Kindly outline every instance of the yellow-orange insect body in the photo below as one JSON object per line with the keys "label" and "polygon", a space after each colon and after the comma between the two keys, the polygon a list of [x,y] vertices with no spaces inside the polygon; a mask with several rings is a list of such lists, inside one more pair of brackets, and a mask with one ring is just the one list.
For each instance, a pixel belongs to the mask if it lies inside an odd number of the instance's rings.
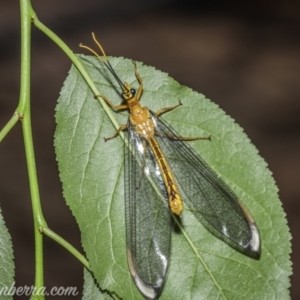
{"label": "yellow-orange insect body", "polygon": [[170,168],[166,160],[160,147],[155,138],[155,128],[148,109],[140,106],[139,99],[134,98],[128,101],[128,107],[130,111],[130,115],[129,117],[130,121],[134,126],[137,133],[147,139],[150,147],[157,160],[161,173],[163,177],[164,183],[167,189],[168,195],[169,204],[171,209],[174,214],[179,215],[181,214],[183,207],[182,200],[179,194],[179,190],[174,177]]}
{"label": "yellow-orange insect body", "polygon": [[[148,108],[142,107],[139,101],[140,101],[143,91],[143,84],[142,79],[138,73],[136,68],[136,64],[134,64],[136,77],[140,84],[136,93],[127,82],[121,84],[123,98],[126,102],[125,104],[117,106],[113,105],[111,101],[104,96],[101,96],[107,104],[117,111],[122,110],[129,109],[130,113],[129,119],[138,134],[147,140],[156,158],[168,193],[169,204],[172,212],[177,215],[181,215],[183,209],[183,205],[177,184],[170,168],[162,152],[160,147],[155,138],[155,128]],[[176,106],[162,109],[155,114],[158,116],[165,112],[172,110],[178,106],[177,104]],[[124,124],[117,130],[116,134],[109,138],[104,139],[107,141],[117,136],[120,131],[125,129],[128,127]],[[107,59],[104,50],[95,38],[94,33],[93,35],[94,39],[103,53],[105,61]],[[102,60],[104,58],[98,56],[98,54],[86,46],[80,45],[85,48],[86,48],[94,53]]]}

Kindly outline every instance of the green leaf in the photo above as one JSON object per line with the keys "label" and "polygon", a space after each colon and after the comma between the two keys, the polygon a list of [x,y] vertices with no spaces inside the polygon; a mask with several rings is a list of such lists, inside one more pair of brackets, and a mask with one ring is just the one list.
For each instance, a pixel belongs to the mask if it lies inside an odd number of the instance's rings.
{"label": "green leaf", "polygon": [[0,209],[0,300],[6,300],[13,299],[14,285],[14,271],[13,252],[11,238],[9,234],[4,221]]}
{"label": "green leaf", "polygon": [[[180,85],[166,74],[138,62],[138,70],[144,82],[144,92],[141,103],[154,111],[182,102],[183,106],[162,116],[183,136],[212,136],[212,142],[198,141],[190,143],[194,148],[206,161],[230,186],[248,208],[256,221],[260,231],[262,242],[262,252],[260,260],[255,260],[238,253],[226,244],[210,234],[188,211],[184,211],[182,218],[183,227],[186,235],[181,232],[174,232],[172,236],[171,257],[166,283],[160,299],[289,299],[289,277],[291,273],[291,264],[289,257],[291,250],[290,235],[285,216],[277,194],[277,188],[265,162],[239,126],[216,105],[202,95]],[[126,260],[124,209],[123,141],[119,136],[105,143],[103,138],[112,136],[116,130],[76,68],[72,67],[62,89],[56,112],[57,129],[55,136],[55,144],[61,179],[65,198],[80,227],[82,238],[82,243],[94,274],[101,288],[107,290],[124,299],[142,299],[131,279]],[[120,104],[121,100],[116,83],[96,57],[80,55],[80,59],[100,92],[116,104]],[[121,80],[131,83],[134,88],[138,86],[131,61],[123,58],[110,58],[110,62]],[[120,113],[112,112],[112,116],[121,124],[127,123],[128,111]]]}

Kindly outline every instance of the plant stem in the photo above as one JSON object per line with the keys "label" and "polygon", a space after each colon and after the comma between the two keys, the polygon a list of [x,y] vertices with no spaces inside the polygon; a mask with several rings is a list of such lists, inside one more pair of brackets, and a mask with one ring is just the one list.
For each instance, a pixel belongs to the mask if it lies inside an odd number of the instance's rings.
{"label": "plant stem", "polygon": [[90,266],[88,262],[84,256],[76,249],[69,243],[61,237],[54,232],[49,228],[40,228],[40,232],[44,233],[44,234],[52,239],[58,243],[66,249],[76,257],[90,272]]}
{"label": "plant stem", "polygon": [[[34,14],[30,1],[31,0],[20,0],[21,20],[21,78],[20,97],[19,104],[16,111],[23,114],[22,126],[24,139],[25,150],[27,165],[31,197],[33,213],[34,223],[35,247],[35,287],[37,291],[41,291],[44,287],[43,249],[43,237],[39,230],[40,225],[47,226],[43,216],[41,207],[35,160],[33,141],[31,127],[30,100],[30,78],[31,48],[31,19]],[[38,300],[45,299],[44,295],[32,293],[31,299]]]}
{"label": "plant stem", "polygon": [[18,121],[20,118],[21,120],[21,118],[17,112],[15,112],[11,118],[3,128],[0,132],[0,143],[4,138],[14,126]]}

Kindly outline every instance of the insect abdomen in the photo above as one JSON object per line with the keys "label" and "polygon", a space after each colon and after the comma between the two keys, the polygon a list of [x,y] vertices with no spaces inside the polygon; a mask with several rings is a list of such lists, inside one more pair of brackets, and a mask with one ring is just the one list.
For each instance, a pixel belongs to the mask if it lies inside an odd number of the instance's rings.
{"label": "insect abdomen", "polygon": [[183,205],[181,197],[179,193],[179,190],[174,177],[166,159],[161,150],[158,143],[157,142],[154,138],[150,138],[149,140],[149,144],[154,154],[160,169],[163,179],[165,185],[167,190],[168,196],[169,205],[171,209],[172,212],[177,215],[181,215],[181,213],[183,209]]}

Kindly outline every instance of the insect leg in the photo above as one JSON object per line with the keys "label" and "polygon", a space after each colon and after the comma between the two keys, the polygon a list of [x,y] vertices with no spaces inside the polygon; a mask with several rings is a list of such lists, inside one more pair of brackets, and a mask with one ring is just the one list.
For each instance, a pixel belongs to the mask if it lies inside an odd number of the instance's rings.
{"label": "insect leg", "polygon": [[160,109],[155,113],[157,117],[158,117],[164,113],[167,112],[171,111],[182,105],[182,104],[180,101],[177,105],[170,107],[168,107]]}
{"label": "insect leg", "polygon": [[112,136],[108,138],[104,138],[105,142],[107,142],[107,141],[112,139],[118,136],[120,132],[126,129],[127,129],[127,124],[124,124],[120,126],[113,136]]}
{"label": "insect leg", "polygon": [[[188,141],[203,140],[207,140],[211,141],[211,137],[210,136],[206,137],[185,137],[177,135],[174,135],[167,133],[162,134],[158,132],[155,132],[156,137],[157,136],[166,137],[170,139],[177,140]],[[155,114],[158,117],[164,113],[171,111],[182,105],[182,104],[180,101],[177,105],[170,107],[163,108],[157,111]]]}
{"label": "insect leg", "polygon": [[95,95],[95,98],[102,98],[113,110],[117,111],[124,110],[128,109],[128,106],[125,104],[118,105],[114,105],[108,98],[102,95]]}
{"label": "insect leg", "polygon": [[202,140],[207,140],[211,141],[211,137],[210,136],[206,137],[185,137],[177,135],[170,134],[166,133],[162,134],[158,132],[155,132],[155,135],[161,137],[166,137],[173,140],[189,141]]}

